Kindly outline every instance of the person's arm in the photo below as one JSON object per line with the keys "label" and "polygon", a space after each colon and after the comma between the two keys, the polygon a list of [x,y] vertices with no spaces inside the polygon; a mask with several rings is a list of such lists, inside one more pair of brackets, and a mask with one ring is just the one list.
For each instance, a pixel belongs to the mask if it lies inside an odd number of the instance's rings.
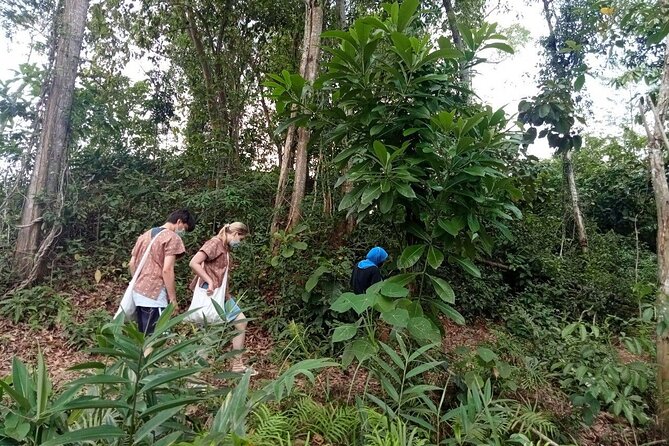
{"label": "person's arm", "polygon": [[190,267],[196,275],[200,278],[202,282],[208,283],[208,287],[207,294],[213,294],[213,291],[218,287],[213,278],[208,275],[204,269],[203,264],[208,258],[207,254],[203,251],[199,251],[191,260],[189,264]]}
{"label": "person's arm", "polygon": [[132,276],[134,276],[136,268],[136,258],[135,256],[131,256],[131,258],[128,264],[129,269],[131,277]]}
{"label": "person's arm", "polygon": [[165,256],[162,274],[163,281],[166,289],[169,303],[173,304],[175,308],[175,312],[178,311],[178,305],[176,293],[175,278],[174,267],[176,259],[176,255],[168,255]]}

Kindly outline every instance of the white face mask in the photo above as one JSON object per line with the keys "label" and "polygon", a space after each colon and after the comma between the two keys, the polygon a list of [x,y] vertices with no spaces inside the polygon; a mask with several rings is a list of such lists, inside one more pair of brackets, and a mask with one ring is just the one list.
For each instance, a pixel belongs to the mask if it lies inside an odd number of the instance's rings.
{"label": "white face mask", "polygon": [[179,228],[175,230],[175,232],[179,237],[183,237],[186,231],[184,229],[180,228]]}

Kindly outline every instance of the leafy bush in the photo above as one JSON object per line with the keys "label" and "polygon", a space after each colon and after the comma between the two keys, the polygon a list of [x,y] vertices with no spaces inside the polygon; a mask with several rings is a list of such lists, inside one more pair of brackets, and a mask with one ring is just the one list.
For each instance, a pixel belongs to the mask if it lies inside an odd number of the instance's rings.
{"label": "leafy bush", "polygon": [[69,339],[68,344],[78,348],[93,347],[96,343],[96,336],[100,331],[109,321],[111,316],[107,310],[101,309],[94,309],[86,314],[83,321],[79,323],[72,321],[65,325],[64,329]]}
{"label": "leafy bush", "polygon": [[71,308],[68,295],[57,292],[49,286],[39,286],[31,288],[20,290],[0,301],[0,315],[10,319],[15,323],[23,322],[28,324],[33,328],[50,328],[61,324],[69,319]]}
{"label": "leafy bush", "polygon": [[646,401],[652,400],[654,381],[654,370],[646,363],[637,361],[625,364],[619,362],[608,344],[597,342],[602,334],[597,325],[581,322],[576,322],[566,326],[560,334],[564,343],[563,352],[551,368],[560,372],[560,386],[571,395],[572,403],[581,408],[585,422],[590,424],[601,409],[606,410],[617,416],[624,415],[631,425],[647,423],[650,419],[649,406]]}

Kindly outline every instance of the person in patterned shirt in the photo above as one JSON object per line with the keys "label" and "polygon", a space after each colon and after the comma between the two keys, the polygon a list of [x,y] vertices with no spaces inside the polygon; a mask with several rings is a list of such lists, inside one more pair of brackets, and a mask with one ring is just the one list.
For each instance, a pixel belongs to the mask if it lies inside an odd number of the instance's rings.
{"label": "person in patterned shirt", "polygon": [[194,230],[196,223],[194,218],[188,210],[183,209],[172,212],[162,226],[150,229],[141,235],[133,248],[129,264],[130,272],[134,275],[136,267],[150,243],[155,238],[148,256],[133,289],[133,300],[137,309],[137,322],[140,330],[147,335],[153,334],[156,323],[162,312],[170,302],[178,312],[178,303],[176,293],[174,267],[176,260],[185,254],[185,247],[181,238],[183,234]]}
{"label": "person in patterned shirt", "polygon": [[[232,341],[232,350],[243,350],[245,341],[245,331],[247,327],[246,318],[230,293],[229,281],[231,265],[230,251],[235,249],[249,233],[247,226],[239,221],[226,225],[219,231],[218,235],[205,242],[198,252],[190,262],[190,266],[196,276],[189,286],[193,291],[199,282],[200,287],[207,290],[207,294],[211,296],[221,286],[226,285],[225,304],[224,308],[227,322],[232,322],[239,333]],[[244,372],[248,369],[245,365],[242,358],[239,356],[233,361],[232,372]],[[223,283],[226,271],[228,275],[228,284]],[[250,370],[252,375],[257,374],[251,368]]]}

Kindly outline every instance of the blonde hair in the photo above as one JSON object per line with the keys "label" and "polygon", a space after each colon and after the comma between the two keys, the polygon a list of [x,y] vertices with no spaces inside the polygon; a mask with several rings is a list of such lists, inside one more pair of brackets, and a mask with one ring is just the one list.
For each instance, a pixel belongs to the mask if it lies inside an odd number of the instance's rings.
{"label": "blonde hair", "polygon": [[225,224],[220,230],[218,234],[218,237],[226,241],[228,234],[236,233],[245,236],[249,233],[248,227],[244,223],[238,222],[234,222],[229,224]]}

